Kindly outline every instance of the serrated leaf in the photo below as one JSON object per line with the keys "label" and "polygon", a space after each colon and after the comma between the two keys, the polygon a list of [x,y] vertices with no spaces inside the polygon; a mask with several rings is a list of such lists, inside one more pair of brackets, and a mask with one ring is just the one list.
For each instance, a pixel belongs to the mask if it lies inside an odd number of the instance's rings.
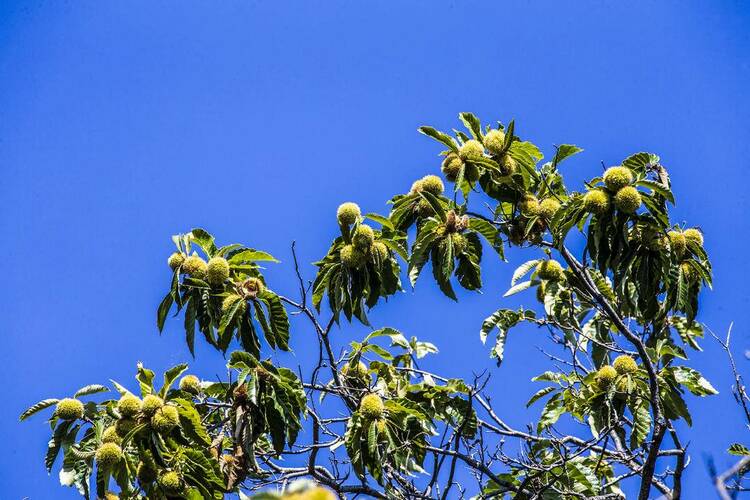
{"label": "serrated leaf", "polygon": [[174,301],[171,290],[163,299],[158,307],[157,312],[157,325],[159,332],[163,332],[164,323]]}
{"label": "serrated leaf", "polygon": [[565,378],[563,374],[555,372],[550,371],[546,371],[530,380],[535,381],[546,381],[559,383]]}
{"label": "serrated leaf", "polygon": [[562,144],[557,147],[556,153],[552,161],[552,165],[553,169],[557,167],[561,162],[570,157],[574,155],[583,151],[583,149],[577,146],[569,144]]}
{"label": "serrated leaf", "polygon": [[530,288],[532,286],[536,286],[541,282],[538,280],[529,280],[517,284],[513,286],[504,293],[502,297],[508,297]]}
{"label": "serrated leaf", "polygon": [[238,299],[225,311],[224,311],[219,324],[219,335],[221,339],[222,350],[225,350],[231,340],[231,337],[227,340],[228,335],[224,335],[227,331],[231,332],[239,311],[245,311],[246,307],[246,302],[242,299]]}
{"label": "serrated leaf", "polygon": [[560,417],[565,411],[562,399],[559,394],[555,394],[546,404],[543,410],[537,425],[537,433],[541,433],[545,429],[555,424]]}
{"label": "serrated leaf", "polygon": [[171,368],[164,373],[163,380],[163,385],[159,392],[159,396],[162,398],[166,397],[167,393],[176,379],[183,373],[188,369],[188,365],[183,363],[184,364],[179,364]]}
{"label": "serrated leaf", "polygon": [[515,285],[518,281],[521,278],[536,268],[536,267],[543,259],[534,259],[526,262],[517,267],[513,274],[511,282],[511,286]]}
{"label": "serrated leaf", "polygon": [[638,405],[633,412],[633,427],[631,432],[630,441],[631,448],[636,449],[646,440],[651,429],[652,420],[647,400],[641,398]]}
{"label": "serrated leaf", "polygon": [[390,327],[385,327],[380,329],[379,329],[372,332],[365,337],[364,342],[368,342],[368,341],[382,336],[386,336],[390,337],[393,343],[408,348],[410,347],[406,338],[402,333],[395,329]]}
{"label": "serrated leaf", "polygon": [[45,457],[45,465],[48,472],[50,472],[59,453],[61,447],[69,429],[73,423],[73,421],[61,421],[55,430],[52,437],[48,443],[48,448]]}
{"label": "serrated leaf", "polygon": [[142,395],[145,396],[154,392],[153,387],[153,380],[155,375],[153,371],[147,369],[140,363],[138,363],[137,370],[136,379],[139,383]]}
{"label": "serrated leaf", "polygon": [[377,448],[378,438],[377,425],[376,421],[372,421],[369,425],[367,438],[368,448],[368,452],[372,455],[377,454]]}
{"label": "serrated leaf", "polygon": [[408,270],[408,274],[411,285],[414,287],[423,267],[429,259],[430,249],[437,236],[435,231],[425,224],[412,247],[412,252],[409,259]]}
{"label": "serrated leaf", "polygon": [[440,142],[451,149],[452,151],[457,152],[458,148],[454,140],[448,135],[442,132],[438,131],[432,127],[426,126],[422,126],[418,128],[419,132]]}
{"label": "serrated leaf", "polygon": [[419,195],[428,202],[434,211],[436,215],[442,222],[446,222],[446,213],[440,199],[436,196],[426,191],[420,191]]}
{"label": "serrated leaf", "polygon": [[664,186],[660,183],[648,179],[644,179],[636,182],[635,183],[636,186],[644,187],[650,189],[672,203],[674,206],[675,202],[674,197],[670,189]]}
{"label": "serrated leaf", "polygon": [[121,396],[123,396],[131,393],[129,390],[117,382],[111,379],[110,380],[117,391]]}
{"label": "serrated leaf", "polygon": [[75,398],[77,398],[98,393],[108,392],[109,388],[105,386],[97,384],[91,384],[93,385],[88,385],[79,389],[74,395]]}
{"label": "serrated leaf", "polygon": [[281,262],[268,253],[253,249],[246,249],[234,254],[228,259],[229,265],[236,265],[242,263],[262,261],[268,261],[276,263]]}
{"label": "serrated leaf", "polygon": [[711,385],[709,381],[702,376],[697,370],[683,366],[675,366],[672,370],[676,381],[684,386],[692,393],[697,396],[705,396],[718,394],[718,391]]}
{"label": "serrated leaf", "polygon": [[202,423],[200,415],[192,404],[186,400],[178,398],[171,400],[176,403],[180,418],[182,431],[195,441],[206,446],[210,446],[211,440]]}
{"label": "serrated leaf", "polygon": [[476,116],[469,112],[463,112],[459,113],[459,117],[465,126],[471,133],[474,139],[482,141],[482,137],[481,122]]}
{"label": "serrated leaf", "polygon": [[388,218],[383,216],[376,213],[369,213],[364,215],[364,217],[374,221],[391,230],[395,230],[395,229],[392,223]]}
{"label": "serrated leaf", "polygon": [[638,173],[644,173],[647,166],[659,164],[659,157],[653,154],[644,152],[640,152],[635,154],[634,154],[627,158],[622,162],[622,166],[627,167]]}
{"label": "serrated leaf", "polygon": [[750,449],[739,443],[732,443],[728,449],[728,453],[739,456],[750,456]]}
{"label": "serrated leaf", "polygon": [[215,244],[213,236],[205,230],[201,228],[193,228],[190,233],[191,241],[199,246],[206,254],[210,258],[216,254],[218,250]]}
{"label": "serrated leaf", "polygon": [[184,326],[187,345],[192,356],[195,357],[195,325],[197,314],[196,308],[197,310],[196,302],[191,298],[186,302],[185,309]]}
{"label": "serrated leaf", "polygon": [[498,254],[501,259],[505,259],[502,240],[499,236],[498,230],[489,222],[485,220],[473,217],[469,218],[469,229],[479,234],[486,239],[486,240]]}
{"label": "serrated leaf", "polygon": [[485,319],[480,330],[480,340],[485,343],[489,332],[494,328],[498,329],[495,343],[490,352],[490,357],[495,358],[499,366],[502,362],[504,353],[504,347],[507,337],[508,331],[522,321],[533,319],[535,313],[521,309],[517,311],[506,309],[499,309],[489,317]]}
{"label": "serrated leaf", "polygon": [[670,324],[676,329],[682,341],[698,351],[703,351],[695,339],[702,339],[704,335],[702,324],[696,322],[688,323],[687,318],[676,316],[671,316],[669,319]]}
{"label": "serrated leaf", "polygon": [[543,397],[556,390],[551,386],[544,388],[540,390],[531,397],[526,404],[527,409],[528,408],[537,401]]}
{"label": "serrated leaf", "polygon": [[288,343],[290,335],[289,330],[289,322],[288,315],[285,308],[278,295],[267,290],[261,297],[268,307],[270,316],[270,325],[275,335],[276,343],[281,350],[288,351],[289,349]]}
{"label": "serrated leaf", "polygon": [[616,304],[616,298],[614,292],[608,279],[604,276],[597,270],[589,269],[590,274],[594,283],[599,291],[608,301],[614,305]]}
{"label": "serrated leaf", "polygon": [[36,403],[23,412],[19,417],[19,421],[22,421],[42,410],[51,406],[56,405],[59,401],[59,399],[46,399]]}

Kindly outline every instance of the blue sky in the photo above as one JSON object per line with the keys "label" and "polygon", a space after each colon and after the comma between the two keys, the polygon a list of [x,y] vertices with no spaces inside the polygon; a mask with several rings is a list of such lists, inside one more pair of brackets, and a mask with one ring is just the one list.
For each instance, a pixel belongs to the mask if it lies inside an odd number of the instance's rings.
{"label": "blue sky", "polygon": [[[516,132],[538,144],[549,157],[553,144],[576,143],[586,151],[564,165],[569,187],[574,187],[635,151],[657,152],[670,171],[679,203],[672,217],[703,228],[714,263],[715,291],[704,294],[700,319],[721,335],[734,320],[734,343],[741,369],[750,372],[741,352],[750,347],[746,260],[750,115],[750,8],[735,2],[357,2],[17,2],[6,0],[0,4],[0,225],[6,250],[2,289],[4,402],[0,411],[0,495],[4,498],[76,498],[44,472],[43,456],[48,436],[42,417],[18,425],[17,414],[39,399],[68,395],[81,386],[113,379],[130,384],[137,360],[158,371],[190,359],[177,319],[158,337],[154,312],[170,281],[165,259],[173,248],[169,235],[203,225],[223,243],[242,242],[271,252],[285,262],[267,271],[272,288],[291,294],[295,289],[289,246],[296,239],[302,263],[321,257],[336,232],[335,209],[341,201],[356,200],[368,211],[387,212],[386,200],[424,174],[438,172],[437,145],[415,132],[422,123],[445,129],[458,126],[457,112],[472,111],[486,121],[516,119]],[[509,423],[520,426],[537,418],[539,409],[523,410],[523,404],[536,388],[528,379],[549,366],[535,346],[545,344],[543,332],[525,327],[510,334],[504,366],[495,369],[477,335],[481,320],[500,305],[533,304],[531,295],[501,300],[515,265],[531,256],[514,251],[509,264],[486,262],[484,294],[462,294],[457,305],[441,295],[429,278],[376,310],[372,321],[436,343],[443,352],[426,366],[456,377],[491,370],[496,404]],[[709,338],[692,360],[722,393],[709,400],[689,399],[695,425],[687,434],[692,458],[684,490],[689,499],[711,494],[704,458],[712,454],[721,467],[732,462],[723,452],[732,441],[750,441],[730,393],[731,377],[719,347]],[[292,344],[296,355],[278,358],[292,367],[310,358],[313,334],[295,321]],[[201,343],[192,370],[208,379],[222,372],[224,360]],[[340,346],[365,332],[360,326],[336,332]]]}

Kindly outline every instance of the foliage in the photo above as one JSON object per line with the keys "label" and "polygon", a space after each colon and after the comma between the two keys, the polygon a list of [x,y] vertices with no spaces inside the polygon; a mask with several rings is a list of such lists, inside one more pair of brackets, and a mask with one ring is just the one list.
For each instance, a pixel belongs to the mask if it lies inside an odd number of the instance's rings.
{"label": "foliage", "polygon": [[[258,262],[266,261],[277,262],[270,254],[237,244],[233,244],[217,248],[212,235],[202,229],[193,229],[189,234],[173,236],[173,240],[180,254],[189,256],[193,247],[199,248],[208,259],[225,258],[228,265],[228,278],[223,281],[208,282],[190,275],[183,264],[175,268],[169,291],[158,308],[157,326],[161,332],[168,314],[174,303],[178,313],[184,309],[186,341],[193,354],[196,324],[208,343],[225,353],[233,339],[238,340],[243,349],[257,357],[260,353],[259,328],[263,333],[266,341],[270,347],[288,350],[289,324],[287,314],[277,294],[266,287]],[[222,307],[228,296],[239,298],[229,303],[231,307]]]}
{"label": "foliage", "polygon": [[[177,250],[167,258],[172,274],[169,290],[157,310],[157,326],[161,332],[171,311],[182,315],[187,345],[194,354],[196,329],[214,349],[224,353],[234,344],[240,347],[229,356],[227,382],[207,382],[186,375],[176,388],[171,387],[188,367],[181,364],[167,371],[157,391],[154,373],[139,365],[136,377],[142,404],[124,386],[113,382],[115,391],[130,401],[89,399],[109,388],[92,384],[72,396],[87,401],[81,406],[67,399],[46,399],[29,408],[20,419],[57,405],[49,421],[53,433],[45,461],[48,471],[62,454],[61,483],[103,499],[114,480],[121,498],[219,498],[236,491],[244,498],[269,485],[281,485],[281,491],[258,493],[257,498],[325,498],[355,494],[378,498],[448,498],[470,488],[456,479],[458,466],[468,469],[479,497],[552,498],[620,498],[624,484],[633,483],[644,500],[654,488],[664,495],[678,497],[688,457],[674,424],[679,420],[692,424],[686,393],[701,397],[718,393],[688,362],[688,351],[699,351],[703,330],[697,320],[700,290],[711,285],[711,268],[701,231],[672,222],[669,210],[675,202],[668,173],[656,154],[634,153],[575,191],[566,188],[561,167],[582,149],[572,144],[560,144],[546,163],[538,146],[516,135],[515,123],[484,125],[471,113],[458,115],[466,129],[451,135],[426,126],[418,130],[442,145],[440,168],[449,184],[432,174],[417,180],[409,191],[390,198],[390,214],[363,213],[352,201],[340,205],[336,217],[338,231],[308,287],[293,252],[301,296],[296,301],[269,288],[258,262],[277,262],[270,254],[238,244],[217,247],[213,236],[201,228],[173,237]],[[434,345],[388,327],[372,330],[364,339],[351,341],[346,349],[333,339],[332,326],[345,320],[370,325],[366,312],[402,290],[402,267],[413,287],[429,263],[435,283],[446,296],[458,301],[457,286],[468,291],[482,290],[482,258],[504,258],[511,246],[533,255],[514,271],[506,296],[533,292],[540,304],[536,309],[500,307],[479,324],[482,343],[492,337],[488,353],[501,365],[510,331],[524,324],[544,328],[556,350],[555,367],[532,379],[544,385],[527,402],[540,408],[536,424],[522,431],[506,425],[484,392],[489,376],[477,376],[471,381],[451,379],[420,369],[419,359],[438,351]],[[261,359],[261,333],[268,349],[290,350],[289,310],[307,319],[318,340],[319,361],[300,378],[292,370]],[[586,241],[577,257],[565,244],[571,234]],[[305,476],[315,483],[287,487],[290,480]],[[737,442],[729,453],[748,456],[748,448]],[[519,442],[518,453],[505,450],[509,439]],[[583,424],[570,435],[565,421]]]}

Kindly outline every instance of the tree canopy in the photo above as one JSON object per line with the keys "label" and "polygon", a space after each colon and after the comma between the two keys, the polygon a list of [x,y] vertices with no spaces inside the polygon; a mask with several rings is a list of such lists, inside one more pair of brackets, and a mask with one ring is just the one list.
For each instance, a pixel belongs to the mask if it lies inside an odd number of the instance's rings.
{"label": "tree canopy", "polygon": [[[219,244],[205,228],[173,236],[176,251],[168,257],[167,293],[156,311],[159,331],[170,314],[182,316],[188,349],[202,341],[228,356],[224,381],[201,378],[182,363],[159,375],[138,364],[134,384],[90,385],[37,403],[21,414],[21,421],[46,410],[52,434],[44,461],[49,472],[58,464],[61,485],[74,487],[86,498],[220,498],[235,492],[242,498],[504,498],[533,499],[622,498],[627,484],[643,500],[655,491],[668,498],[681,498],[681,480],[689,461],[686,437],[678,435],[676,421],[692,422],[685,395],[710,396],[718,391],[690,364],[689,356],[699,353],[704,331],[697,319],[701,289],[711,286],[711,266],[699,228],[669,218],[674,199],[667,169],[655,153],[637,152],[571,191],[563,181],[564,161],[583,150],[572,144],[557,145],[546,163],[539,147],[517,135],[515,122],[483,124],[472,113],[459,113],[464,129],[451,135],[426,126],[418,130],[440,146],[442,178],[431,174],[415,181],[409,190],[390,198],[388,214],[362,213],[356,202],[343,202],[335,217],[339,233],[316,263],[312,280],[291,246],[298,290],[279,290],[263,276],[262,265],[278,262],[270,253],[242,244]],[[390,325],[371,325],[367,312],[374,307],[387,308],[388,298],[416,284],[426,267],[442,293],[457,301],[456,288],[482,290],[482,260],[504,258],[508,251],[528,253],[528,260],[516,269],[505,297],[519,293],[536,294],[538,308],[498,309],[475,321],[479,337],[499,366],[504,360],[506,338],[518,324],[534,324],[545,331],[551,368],[532,379],[540,384],[527,403],[539,407],[538,420],[522,430],[509,426],[486,392],[491,377],[451,378],[419,368],[422,357],[440,355],[432,342],[399,331],[396,317]],[[289,314],[302,315],[317,339],[318,362],[300,372],[273,364],[267,356],[273,350],[290,351],[299,332],[290,330]],[[354,321],[372,327],[366,337],[353,340],[344,327]],[[750,450],[737,443],[729,452],[749,456]]]}

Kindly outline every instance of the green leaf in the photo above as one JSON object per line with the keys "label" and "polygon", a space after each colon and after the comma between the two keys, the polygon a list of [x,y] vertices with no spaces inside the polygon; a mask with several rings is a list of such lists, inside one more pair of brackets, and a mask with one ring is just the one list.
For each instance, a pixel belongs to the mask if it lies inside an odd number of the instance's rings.
{"label": "green leaf", "polygon": [[157,325],[159,332],[163,332],[164,323],[174,301],[171,291],[169,291],[161,302],[158,308],[157,313]]}
{"label": "green leaf", "polygon": [[525,290],[533,286],[539,285],[540,281],[538,280],[529,280],[517,284],[513,286],[504,293],[503,297],[508,297]]}
{"label": "green leaf", "polygon": [[514,132],[515,124],[514,120],[511,120],[508,125],[505,131],[504,143],[502,148],[504,152],[507,151],[514,141],[514,136],[515,136]]}
{"label": "green leaf", "polygon": [[675,203],[674,197],[670,189],[666,187],[660,183],[646,179],[635,182],[636,187],[637,186],[648,188],[663,197],[669,201],[674,205]]}
{"label": "green leaf", "polygon": [[683,418],[690,427],[692,424],[692,418],[682,397],[679,391],[671,390],[666,390],[662,395],[666,415],[671,419]]}
{"label": "green leaf", "polygon": [[202,423],[200,415],[195,408],[192,403],[183,399],[177,398],[171,401],[176,402],[180,418],[182,431],[191,439],[198,443],[206,446],[210,446],[211,440]]}
{"label": "green leaf", "polygon": [[520,279],[531,271],[535,269],[542,259],[534,259],[526,262],[519,266],[514,272],[511,282],[511,286],[515,285]]}
{"label": "green leaf", "polygon": [[230,265],[236,265],[249,262],[268,261],[276,263],[281,262],[270,254],[262,251],[251,249],[246,249],[231,256],[228,260]]}
{"label": "green leaf", "polygon": [[[455,275],[462,287],[468,290],[480,290],[482,285],[481,278],[481,268],[478,262],[479,255],[468,254],[458,255],[458,265],[455,271]],[[478,242],[475,246],[471,237],[478,240],[475,234],[469,234],[467,238],[471,249],[482,248]]]}
{"label": "green leaf", "polygon": [[185,311],[184,326],[186,337],[186,342],[190,352],[194,359],[195,355],[194,349],[195,347],[195,326],[197,311],[196,301],[191,298],[186,303]]}
{"label": "green leaf", "polygon": [[92,471],[90,465],[85,461],[74,459],[74,453],[68,453],[64,458],[61,470],[59,472],[59,481],[62,486],[75,486],[81,496],[88,499],[90,496],[90,487],[89,480]]}
{"label": "green leaf", "polygon": [[139,383],[142,395],[145,396],[154,392],[153,386],[154,372],[148,369],[144,368],[142,364],[138,362],[137,369],[136,379]]}
{"label": "green leaf", "polygon": [[526,404],[527,409],[528,408],[537,401],[543,397],[556,390],[551,385],[540,390],[531,397]]}
{"label": "green leaf", "polygon": [[427,200],[435,212],[440,221],[445,222],[447,217],[445,210],[439,198],[432,194],[426,191],[420,191],[419,195],[426,200]]}
{"label": "green leaf", "polygon": [[676,357],[684,360],[688,359],[684,351],[679,347],[671,343],[671,339],[660,339],[656,344],[656,349],[648,349],[652,358],[660,360],[665,357]]}
{"label": "green leaf", "polygon": [[558,393],[547,402],[543,410],[537,425],[537,433],[541,433],[545,429],[555,424],[560,417],[565,411],[562,399]]}
{"label": "green leaf", "polygon": [[402,413],[413,417],[422,421],[429,421],[428,417],[425,414],[417,405],[407,399],[401,398],[396,399],[391,399],[384,402],[385,408],[391,413]]}
{"label": "green leaf", "polygon": [[627,167],[639,174],[645,173],[647,167],[651,165],[655,165],[659,163],[660,158],[654,154],[643,152],[639,152],[629,157],[622,162],[622,166]]}
{"label": "green leaf", "polygon": [[616,305],[616,298],[613,290],[610,284],[608,278],[604,277],[598,270],[588,269],[594,283],[599,291],[611,304]]}
{"label": "green leaf", "polygon": [[373,339],[378,337],[387,336],[391,338],[393,344],[404,346],[407,348],[409,347],[408,341],[402,333],[395,329],[390,327],[386,327],[379,329],[372,332],[365,337],[364,342],[367,342]]}
{"label": "green leaf", "polygon": [[256,318],[260,324],[265,336],[267,341],[272,349],[275,349],[276,345],[276,337],[274,332],[267,320],[265,313],[261,304],[259,301],[253,301],[252,303],[254,307],[255,313]]}
{"label": "green leaf", "polygon": [[556,153],[552,161],[552,166],[554,170],[558,165],[564,160],[574,155],[583,151],[583,149],[577,146],[569,144],[562,144],[557,147]]}
{"label": "green leaf", "polygon": [[[185,500],[204,500],[204,495],[200,493],[198,489],[194,488],[188,488],[185,493]],[[278,496],[269,494],[267,498],[263,498],[264,493],[252,496],[253,500],[278,500]],[[240,500],[249,499],[252,497],[249,497],[240,492]]]}
{"label": "green leaf", "polygon": [[668,216],[661,205],[662,204],[657,203],[653,197],[649,196],[642,196],[642,200],[644,205],[662,228],[666,228],[669,224]]}
{"label": "green leaf", "polygon": [[223,351],[225,351],[231,341],[230,333],[233,331],[239,311],[245,311],[246,307],[246,303],[243,298],[235,301],[223,314],[220,321],[219,328],[220,345]]}
{"label": "green leaf", "polygon": [[52,437],[48,443],[48,448],[45,457],[45,465],[48,472],[50,472],[59,453],[61,447],[69,429],[73,422],[74,421],[61,421],[55,430]]}
{"label": "green leaf", "polygon": [[388,351],[381,347],[375,344],[369,344],[364,347],[362,351],[370,351],[374,352],[379,356],[384,359],[389,361],[393,359],[393,355],[391,355]]}
{"label": "green leaf", "polygon": [[267,290],[260,297],[268,306],[270,317],[270,325],[274,332],[276,343],[280,349],[286,351],[290,350],[288,344],[290,335],[289,330],[289,322],[286,310],[278,295]]}
{"label": "green leaf", "polygon": [[463,112],[459,113],[459,117],[462,122],[465,126],[471,133],[473,138],[479,141],[482,141],[482,137],[481,122],[476,116],[469,112]]}
{"label": "green leaf", "polygon": [[640,399],[638,404],[633,411],[633,427],[631,432],[630,441],[631,448],[635,449],[641,446],[641,445],[647,438],[651,428],[652,419],[650,414],[648,401],[644,399]]}
{"label": "green leaf", "polygon": [[233,369],[245,367],[253,368],[259,365],[258,359],[249,353],[242,351],[234,351],[230,354],[230,358],[227,367]]}
{"label": "green leaf", "polygon": [[108,469],[101,467],[97,467],[96,475],[95,479],[97,498],[105,498],[106,492],[108,489],[109,481],[110,477],[110,473]]}
{"label": "green leaf", "polygon": [[505,260],[502,240],[499,236],[498,230],[488,221],[478,218],[471,217],[469,220],[469,229],[483,236],[486,240],[498,254],[501,259]]}
{"label": "green leaf", "polygon": [[521,309],[517,311],[506,309],[499,309],[489,317],[485,319],[480,330],[480,338],[483,343],[486,343],[487,336],[492,329],[496,327],[498,330],[495,343],[490,352],[490,357],[496,358],[498,365],[502,363],[504,352],[504,347],[508,331],[522,321],[534,319],[534,312]]}
{"label": "green leaf", "polygon": [[[253,322],[251,319],[250,314],[245,312],[238,318],[236,331],[243,349],[257,356],[260,356],[260,345],[257,333]],[[225,353],[232,339],[234,327],[227,329],[219,340],[219,348]]]}
{"label": "green leaf", "polygon": [[677,331],[682,341],[698,351],[703,351],[695,339],[702,339],[704,335],[703,326],[699,323],[694,321],[690,323],[688,322],[687,318],[676,316],[672,316],[668,319],[670,323]]}
{"label": "green leaf", "polygon": [[576,457],[565,462],[565,469],[567,475],[573,483],[575,491],[581,493],[594,494],[598,493],[598,486],[600,481],[590,466],[584,463],[582,457]]}
{"label": "green leaf", "polygon": [[432,247],[431,255],[433,276],[444,294],[453,300],[457,300],[456,296],[450,281],[454,269],[455,261],[452,252],[452,246],[444,239]]}
{"label": "green leaf", "polygon": [[369,213],[364,215],[364,217],[372,220],[382,225],[382,226],[391,230],[395,230],[395,229],[389,218],[383,216],[376,213]]}
{"label": "green leaf", "polygon": [[506,313],[513,311],[506,309],[499,309],[490,316],[485,319],[480,330],[480,338],[483,343],[485,343],[488,335],[491,330],[495,328],[502,319]]}
{"label": "green leaf", "polygon": [[131,393],[129,390],[117,382],[111,379],[110,380],[117,391],[121,396],[123,396]]}
{"label": "green leaf", "polygon": [[217,250],[216,255],[217,256],[225,257],[229,255],[229,256],[233,255],[238,251],[244,248],[243,245],[234,243],[236,244],[230,244],[222,247]]}
{"label": "green leaf", "polygon": [[368,444],[368,451],[371,455],[375,455],[377,452],[378,435],[377,430],[377,425],[375,421],[373,421],[369,424],[367,440]]}
{"label": "green leaf", "polygon": [[326,291],[329,287],[329,278],[337,273],[334,272],[341,269],[341,264],[334,264],[332,265],[326,265],[320,269],[313,284],[313,293],[312,300],[313,304],[318,310]]}
{"label": "green leaf", "polygon": [[171,368],[164,373],[164,380],[162,388],[160,390],[159,395],[161,398],[165,398],[169,390],[176,379],[183,373],[188,369],[188,365],[183,363],[184,364],[179,364]]}
{"label": "green leaf", "polygon": [[422,269],[428,260],[431,246],[437,237],[435,230],[435,223],[431,221],[423,226],[416,239],[412,247],[412,253],[409,260],[408,270],[408,274],[412,287],[414,287]]}
{"label": "green leaf", "polygon": [[542,381],[555,382],[559,384],[566,377],[562,374],[557,372],[546,371],[545,372],[531,379],[533,381]]}
{"label": "green leaf", "polygon": [[42,410],[51,406],[56,405],[59,401],[59,399],[46,399],[36,403],[23,412],[19,417],[19,421],[22,421]]}
{"label": "green leaf", "polygon": [[74,395],[75,398],[77,398],[98,393],[108,392],[109,388],[105,386],[97,384],[91,384],[93,385],[88,385],[79,389]]}
{"label": "green leaf", "polygon": [[440,142],[451,149],[454,152],[458,152],[458,148],[454,140],[448,135],[442,132],[438,131],[432,127],[426,126],[422,126],[418,128],[419,132]]}
{"label": "green leaf", "polygon": [[199,246],[206,254],[210,258],[214,256],[218,250],[215,244],[213,236],[202,228],[194,228],[191,232],[191,241]]}
{"label": "green leaf", "polygon": [[417,359],[420,359],[424,357],[428,354],[434,354],[438,353],[438,349],[434,344],[427,342],[415,342],[415,338],[413,336],[411,344]]}
{"label": "green leaf", "polygon": [[407,247],[404,240],[381,239],[380,241],[386,245],[390,249],[406,261],[408,261],[408,254]]}
{"label": "green leaf", "polygon": [[739,443],[732,443],[728,449],[728,453],[739,456],[750,456],[750,449]]}
{"label": "green leaf", "polygon": [[482,167],[496,173],[496,174],[500,175],[501,173],[500,165],[495,161],[490,158],[484,157],[478,157],[467,161],[472,164]]}
{"label": "green leaf", "polygon": [[[539,174],[536,170],[536,165],[543,157],[543,155],[537,146],[529,142],[522,142],[516,141],[512,143],[508,152],[515,160],[519,162],[533,180],[539,179]],[[506,134],[506,141],[508,136]]]}
{"label": "green leaf", "polygon": [[672,370],[676,381],[684,386],[692,393],[697,396],[705,396],[718,394],[718,391],[696,370],[683,366],[675,366]]}

